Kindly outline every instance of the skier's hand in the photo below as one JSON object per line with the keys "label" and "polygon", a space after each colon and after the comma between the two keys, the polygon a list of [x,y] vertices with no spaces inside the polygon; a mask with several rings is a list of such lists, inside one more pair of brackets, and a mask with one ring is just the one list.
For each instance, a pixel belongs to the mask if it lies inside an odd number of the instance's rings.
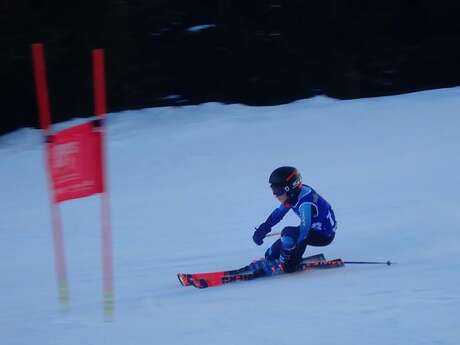
{"label": "skier's hand", "polygon": [[263,240],[266,235],[271,231],[271,227],[269,227],[266,223],[262,223],[256,230],[253,235],[253,241],[259,246],[263,244]]}

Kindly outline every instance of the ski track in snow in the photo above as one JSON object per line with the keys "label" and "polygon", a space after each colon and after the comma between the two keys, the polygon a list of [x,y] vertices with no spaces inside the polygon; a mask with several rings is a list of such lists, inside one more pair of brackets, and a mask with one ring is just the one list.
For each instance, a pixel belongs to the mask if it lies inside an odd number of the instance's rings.
{"label": "ski track in snow", "polygon": [[[460,305],[459,242],[460,142],[458,137],[460,98],[460,87],[397,96],[347,101],[319,97],[274,107],[252,107],[211,103],[196,106],[146,109],[108,115],[109,186],[112,198],[115,293],[115,316],[113,322],[103,322],[98,198],[94,197],[62,203],[70,298],[70,304],[65,308],[58,303],[49,209],[49,200],[40,131],[26,128],[0,137],[0,252],[4,255],[0,263],[0,339],[4,345],[158,344],[296,344],[457,345],[460,341],[458,326]],[[251,242],[252,231],[277,205],[266,183],[270,172],[279,165],[296,165],[308,183],[333,204],[339,226],[334,243],[326,248],[307,248],[307,255],[324,252],[327,257],[348,260],[391,260],[398,263],[392,266],[355,266],[274,277],[201,290],[179,286],[175,273],[237,268],[262,255],[274,238],[257,247]],[[296,217],[289,213],[275,231],[299,222]],[[78,119],[55,126],[61,129],[87,120]]]}

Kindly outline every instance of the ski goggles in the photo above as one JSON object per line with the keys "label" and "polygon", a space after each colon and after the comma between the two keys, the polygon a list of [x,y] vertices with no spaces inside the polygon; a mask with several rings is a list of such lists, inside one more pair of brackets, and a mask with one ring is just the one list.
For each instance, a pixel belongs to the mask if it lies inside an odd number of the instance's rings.
{"label": "ski goggles", "polygon": [[277,196],[277,197],[282,195],[288,191],[285,189],[290,187],[285,187],[281,186],[271,185],[271,189],[272,189],[274,195]]}

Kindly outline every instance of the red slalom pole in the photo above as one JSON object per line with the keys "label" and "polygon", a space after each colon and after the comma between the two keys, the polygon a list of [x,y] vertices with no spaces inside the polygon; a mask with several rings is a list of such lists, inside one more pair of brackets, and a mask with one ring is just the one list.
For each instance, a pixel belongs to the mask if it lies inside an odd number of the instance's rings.
{"label": "red slalom pole", "polygon": [[[110,198],[107,186],[107,178],[106,170],[107,162],[105,144],[105,139],[104,122],[101,121],[102,168],[103,182],[104,187],[101,197],[101,213],[102,233],[101,231],[102,245],[103,289],[104,299],[104,311],[107,318],[111,319],[113,315],[114,302],[113,281],[113,264],[112,241],[110,202]],[[99,119],[103,120],[107,111],[106,100],[105,58],[103,49],[94,49],[92,52],[94,95],[94,108],[95,114]]]}
{"label": "red slalom pole", "polygon": [[95,115],[99,117],[104,117],[107,111],[106,100],[106,90],[105,67],[105,55],[103,49],[94,49],[92,52],[93,72],[94,92],[94,105]]}
{"label": "red slalom pole", "polygon": [[55,265],[55,269],[57,273],[58,284],[59,292],[59,299],[62,304],[69,304],[69,289],[68,285],[66,265],[64,243],[60,210],[57,204],[52,200],[51,208],[53,228],[53,241],[54,245]]}
{"label": "red slalom pole", "polygon": [[51,122],[50,107],[49,103],[48,86],[46,74],[46,69],[43,44],[39,43],[34,43],[36,44],[32,44],[32,53],[34,73],[38,107],[40,123],[40,127],[47,133]]}
{"label": "red slalom pole", "polygon": [[[44,47],[42,43],[36,43],[32,45],[32,57],[36,90],[38,109],[40,122],[40,126],[43,131],[46,144],[45,155],[45,161],[48,165],[50,153],[50,146],[47,139],[50,133],[51,118],[45,60]],[[67,276],[65,254],[61,217],[59,207],[55,201],[50,172],[47,167],[50,195],[50,202],[52,222],[52,233],[55,263],[55,269],[58,282],[59,296],[60,303],[67,304],[69,301],[68,283]]]}

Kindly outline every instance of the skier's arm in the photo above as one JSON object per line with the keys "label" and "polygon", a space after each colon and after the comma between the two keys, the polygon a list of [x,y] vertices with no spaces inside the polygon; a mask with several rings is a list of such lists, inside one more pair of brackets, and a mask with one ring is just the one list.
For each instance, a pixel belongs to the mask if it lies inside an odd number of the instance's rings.
{"label": "skier's arm", "polygon": [[272,227],[281,221],[281,220],[290,209],[283,206],[285,205],[281,205],[281,206],[274,210],[270,215],[265,222],[260,225],[256,230],[253,235],[253,240],[257,245],[261,245],[265,236],[270,232]]}
{"label": "skier's arm", "polygon": [[274,226],[280,222],[289,210],[290,209],[286,207],[282,204],[272,212],[269,216],[265,222],[270,228]]}
{"label": "skier's arm", "polygon": [[301,222],[300,225],[300,229],[298,241],[299,242],[307,238],[309,232],[311,227],[312,221],[312,207],[310,203],[304,202],[306,203],[301,204],[299,208],[299,213]]}

